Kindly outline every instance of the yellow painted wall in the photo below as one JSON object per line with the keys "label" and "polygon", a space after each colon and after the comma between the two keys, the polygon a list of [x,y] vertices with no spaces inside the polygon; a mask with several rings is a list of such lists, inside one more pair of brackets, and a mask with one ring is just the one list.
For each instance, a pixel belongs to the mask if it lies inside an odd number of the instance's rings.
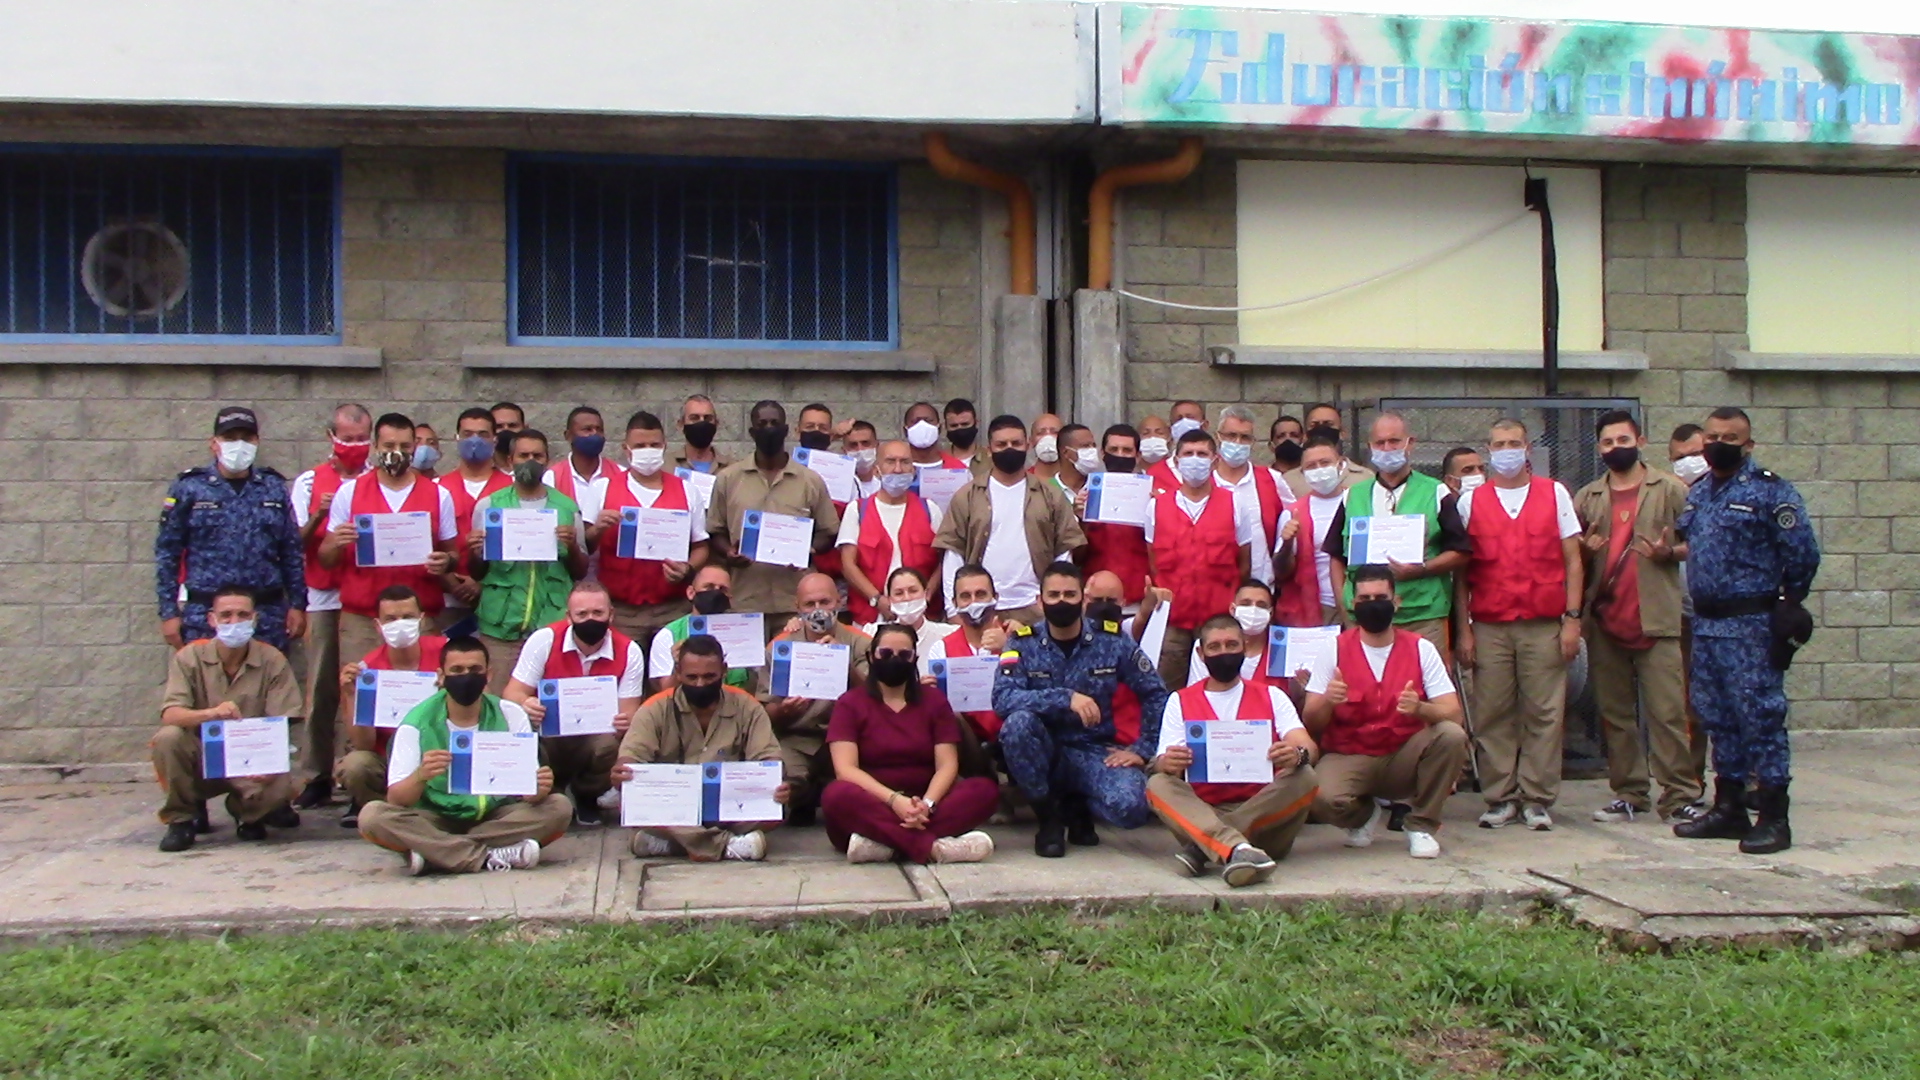
{"label": "yellow painted wall", "polygon": [[1748,179],[1749,335],[1754,352],[1920,355],[1920,181],[1913,178],[1754,173]]}
{"label": "yellow painted wall", "polygon": [[[1241,160],[1238,170],[1238,241],[1240,304],[1255,305],[1299,298],[1362,279],[1440,250],[1524,211],[1522,168],[1501,166]],[[1272,347],[1455,350],[1535,350],[1541,347],[1541,285],[1538,218],[1529,213],[1490,236],[1431,265],[1301,306],[1240,315],[1239,342]],[[1592,169],[1534,169],[1548,178],[1557,247],[1562,309],[1561,347],[1566,350],[1598,350],[1603,341],[1600,173]]]}

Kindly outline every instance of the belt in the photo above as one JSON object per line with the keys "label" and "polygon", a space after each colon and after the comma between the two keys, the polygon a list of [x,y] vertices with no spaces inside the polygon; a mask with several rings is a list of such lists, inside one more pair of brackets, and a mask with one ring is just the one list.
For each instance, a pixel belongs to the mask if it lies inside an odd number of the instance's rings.
{"label": "belt", "polygon": [[1762,595],[1715,600],[1693,599],[1694,616],[1705,618],[1731,618],[1739,616],[1769,612],[1779,603],[1776,596]]}
{"label": "belt", "polygon": [[[257,608],[280,606],[286,604],[286,591],[282,588],[251,590]],[[215,595],[214,591],[188,590],[187,603],[192,605],[210,606]]]}

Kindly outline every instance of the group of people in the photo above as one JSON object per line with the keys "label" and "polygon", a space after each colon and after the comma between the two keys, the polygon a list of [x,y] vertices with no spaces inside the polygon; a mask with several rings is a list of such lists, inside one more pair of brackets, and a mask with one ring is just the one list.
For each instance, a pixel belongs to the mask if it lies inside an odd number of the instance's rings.
{"label": "group of people", "polygon": [[[566,829],[620,820],[623,795],[650,766],[778,761],[781,781],[758,820],[634,826],[635,856],[760,860],[774,826],[823,826],[850,861],[977,862],[994,850],[984,824],[1030,807],[1043,858],[1157,818],[1177,837],[1181,870],[1244,885],[1268,878],[1306,823],[1334,824],[1362,848],[1385,820],[1417,859],[1439,857],[1442,807],[1473,763],[1487,805],[1478,825],[1551,830],[1561,771],[1567,669],[1585,645],[1605,732],[1613,799],[1592,816],[1610,823],[1656,812],[1682,837],[1734,839],[1755,854],[1790,845],[1783,671],[1812,628],[1802,605],[1819,562],[1811,526],[1793,486],[1754,463],[1749,418],[1729,407],[1674,432],[1659,469],[1633,414],[1609,411],[1594,427],[1604,475],[1574,493],[1543,474],[1550,460],[1517,418],[1495,422],[1483,446],[1450,449],[1437,477],[1417,470],[1414,431],[1390,411],[1371,418],[1365,467],[1349,459],[1340,409],[1326,403],[1271,423],[1259,463],[1253,412],[1180,400],[1166,416],[1094,431],[1051,415],[979,419],[971,402],[914,403],[886,439],[871,421],[761,402],[747,412],[751,456],[734,462],[714,450],[721,420],[711,399],[693,395],[673,423],[637,410],[611,440],[598,410],[576,407],[552,441],[509,402],[458,414],[453,467],[442,470],[438,432],[410,417],[342,404],[330,421],[331,454],[292,481],[256,463],[261,423],[247,407],[218,411],[207,464],[183,473],[168,493],[155,546],[161,633],[176,647],[153,755],[165,793],[163,851],[183,851],[211,829],[206,800],[223,793],[241,839],[258,839],[346,793],[342,824],[403,855],[413,872],[528,869]],[[207,778],[205,758],[223,722],[271,716],[304,723],[303,760],[280,775]],[[537,735],[540,762],[531,793],[476,796],[451,779],[477,732]],[[368,671],[431,672],[431,693],[385,726],[354,722]],[[588,734],[558,734],[552,686],[583,678],[611,687],[610,719]],[[528,510],[552,542],[508,553],[500,530]],[[412,515],[402,562],[374,553],[387,522]],[[1717,783],[1710,804],[1701,796],[1708,743]],[[305,687],[285,653],[298,646]]]}

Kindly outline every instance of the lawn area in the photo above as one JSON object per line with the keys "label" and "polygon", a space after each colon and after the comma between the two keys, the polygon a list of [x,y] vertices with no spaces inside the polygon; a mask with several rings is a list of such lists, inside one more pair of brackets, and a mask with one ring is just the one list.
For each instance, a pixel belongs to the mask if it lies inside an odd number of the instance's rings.
{"label": "lawn area", "polygon": [[1518,1076],[1672,1078],[1903,1077],[1920,1072],[1920,961],[1905,955],[1848,957],[1808,952],[1628,957],[1551,918],[1524,925],[1437,913],[1391,917],[1142,911],[1092,919],[1047,913],[868,929],[812,923],[777,932],[714,924],[687,929],[598,926],[570,929],[501,926],[472,934],[374,930],[194,942],[154,941],[112,948],[44,948],[0,953],[0,1075],[108,1077],[783,1077],[1324,1077]]}

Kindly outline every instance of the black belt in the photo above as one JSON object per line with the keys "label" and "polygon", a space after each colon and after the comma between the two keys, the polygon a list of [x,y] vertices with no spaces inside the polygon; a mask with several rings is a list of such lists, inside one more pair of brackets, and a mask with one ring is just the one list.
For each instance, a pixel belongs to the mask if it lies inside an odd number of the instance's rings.
{"label": "black belt", "polygon": [[[282,588],[251,590],[256,608],[279,606],[286,604],[286,591]],[[200,606],[211,606],[216,592],[188,590],[187,603]]]}
{"label": "black belt", "polygon": [[1738,597],[1722,600],[1704,600],[1696,598],[1693,603],[1694,616],[1704,618],[1729,618],[1746,615],[1770,612],[1779,602],[1777,596],[1763,595],[1759,596]]}

